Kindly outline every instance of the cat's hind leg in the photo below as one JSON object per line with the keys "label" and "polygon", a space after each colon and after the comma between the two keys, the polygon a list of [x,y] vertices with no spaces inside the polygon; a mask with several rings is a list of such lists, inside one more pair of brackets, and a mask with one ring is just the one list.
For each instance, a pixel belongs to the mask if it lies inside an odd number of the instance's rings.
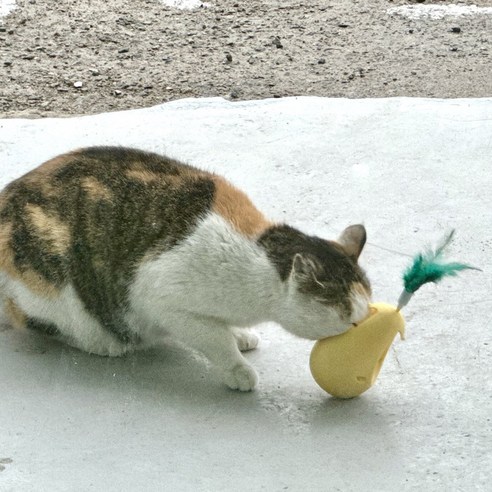
{"label": "cat's hind leg", "polygon": [[31,329],[56,338],[76,348],[89,353],[105,356],[120,356],[132,349],[131,345],[120,340],[106,329],[92,316],[88,313],[71,286],[67,286],[58,292],[56,296],[44,297],[33,292],[18,282],[12,281],[9,286],[6,304],[6,313],[14,326]]}

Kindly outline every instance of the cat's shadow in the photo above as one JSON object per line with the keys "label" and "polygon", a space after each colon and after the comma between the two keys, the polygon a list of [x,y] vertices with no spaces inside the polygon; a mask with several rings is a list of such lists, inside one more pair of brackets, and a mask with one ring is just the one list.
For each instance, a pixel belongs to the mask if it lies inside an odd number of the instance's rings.
{"label": "cat's shadow", "polygon": [[[255,415],[259,418],[289,428],[289,432],[296,429],[303,433],[307,430],[324,433],[330,429],[360,429],[375,428],[387,433],[390,420],[377,402],[365,396],[351,400],[337,400],[320,392],[313,394],[313,387],[304,388],[302,380],[296,388],[291,384],[270,386],[267,376],[257,391],[246,394],[228,389],[219,379],[208,363],[201,357],[182,347],[169,345],[150,350],[141,351],[118,358],[91,355],[40,335],[5,330],[0,334],[2,339],[1,351],[10,353],[9,359],[19,364],[28,379],[27,385],[32,384],[40,391],[53,391],[65,395],[89,394],[96,400],[109,400],[115,407],[134,403],[162,411],[170,408],[191,409],[205,409],[209,412],[232,412],[238,417]],[[261,354],[252,353],[247,355],[259,362]]]}
{"label": "cat's shadow", "polygon": [[193,352],[177,345],[163,345],[157,348],[139,351],[120,357],[104,357],[86,353],[57,341],[35,333],[21,332],[2,326],[3,335],[6,339],[1,350],[11,350],[24,359],[23,366],[29,371],[33,371],[38,379],[43,380],[42,374],[46,375],[45,384],[54,384],[59,388],[65,385],[73,391],[77,387],[101,392],[106,391],[123,398],[128,394],[133,398],[156,400],[160,399],[169,403],[176,400],[205,405],[218,399],[230,399],[242,395],[222,384],[213,370],[204,358]]}

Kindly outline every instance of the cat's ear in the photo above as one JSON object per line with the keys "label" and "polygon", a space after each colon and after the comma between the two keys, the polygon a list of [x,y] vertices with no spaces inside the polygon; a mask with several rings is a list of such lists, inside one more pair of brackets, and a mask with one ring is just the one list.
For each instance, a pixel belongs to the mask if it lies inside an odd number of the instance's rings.
{"label": "cat's ear", "polygon": [[338,243],[342,246],[349,256],[353,257],[356,261],[358,259],[361,253],[366,242],[367,237],[365,227],[359,224],[360,225],[352,225],[346,228],[342,233],[338,239]]}
{"label": "cat's ear", "polygon": [[291,278],[302,284],[310,283],[319,284],[321,285],[317,278],[323,268],[316,259],[309,255],[304,255],[297,253],[294,257],[292,264]]}

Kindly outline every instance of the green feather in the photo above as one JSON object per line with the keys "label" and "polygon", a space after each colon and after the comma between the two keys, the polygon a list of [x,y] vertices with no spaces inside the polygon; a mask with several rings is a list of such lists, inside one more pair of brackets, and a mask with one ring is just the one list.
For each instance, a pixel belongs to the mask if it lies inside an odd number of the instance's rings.
{"label": "green feather", "polygon": [[441,245],[434,250],[430,249],[415,256],[412,264],[408,267],[403,276],[405,290],[410,293],[414,293],[424,284],[430,282],[436,283],[446,276],[456,276],[458,272],[467,269],[479,270],[467,264],[453,262],[451,263],[442,263],[443,252],[452,240],[454,233],[453,229],[450,234],[446,237]]}

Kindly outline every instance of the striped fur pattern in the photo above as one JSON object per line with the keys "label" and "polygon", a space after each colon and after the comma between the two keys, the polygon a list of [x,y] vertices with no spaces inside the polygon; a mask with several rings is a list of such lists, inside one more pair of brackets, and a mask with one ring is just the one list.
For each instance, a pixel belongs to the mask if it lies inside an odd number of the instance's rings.
{"label": "striped fur pattern", "polygon": [[245,391],[253,389],[258,381],[256,373],[240,352],[255,348],[259,338],[249,327],[264,321],[275,321],[297,336],[316,339],[339,334],[367,314],[370,294],[369,282],[357,262],[366,239],[364,226],[349,226],[336,242],[310,236],[284,224],[274,224],[263,216],[244,193],[219,176],[156,154],[121,147],[93,147],[74,151],[54,158],[9,184],[0,195],[0,297],[12,325],[16,328],[34,330],[59,339],[92,354],[117,356],[140,347],[155,346],[169,336],[203,353],[216,368],[222,379],[229,387]]}

